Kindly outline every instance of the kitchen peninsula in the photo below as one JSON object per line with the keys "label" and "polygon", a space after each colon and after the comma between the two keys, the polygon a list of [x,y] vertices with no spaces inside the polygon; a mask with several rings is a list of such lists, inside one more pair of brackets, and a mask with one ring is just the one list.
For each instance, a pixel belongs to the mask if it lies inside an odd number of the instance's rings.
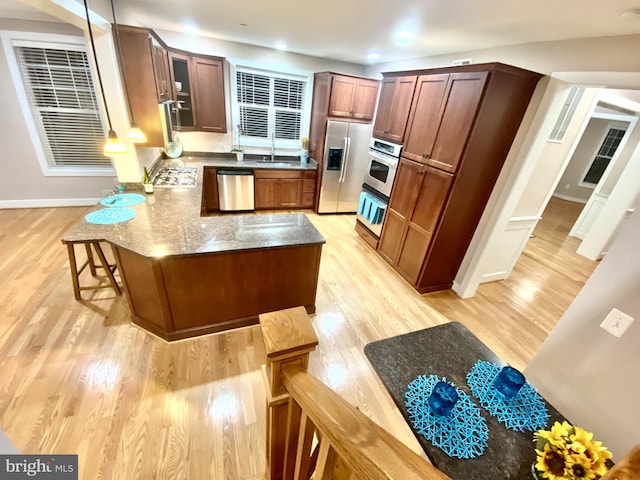
{"label": "kitchen peninsula", "polygon": [[303,213],[222,215],[205,217],[201,216],[203,169],[207,164],[207,158],[185,157],[186,166],[198,166],[198,180],[195,188],[158,189],[142,203],[131,207],[137,214],[132,220],[110,225],[93,225],[81,217],[61,240],[69,245],[102,240],[111,244],[135,324],[169,341],[255,324],[258,314],[301,305],[310,313],[315,312],[315,300],[322,246],[326,241]]}

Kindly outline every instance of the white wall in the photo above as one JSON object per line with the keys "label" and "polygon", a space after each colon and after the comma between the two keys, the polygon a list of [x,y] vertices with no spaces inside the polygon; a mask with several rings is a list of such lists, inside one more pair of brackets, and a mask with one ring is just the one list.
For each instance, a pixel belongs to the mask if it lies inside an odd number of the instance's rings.
{"label": "white wall", "polygon": [[593,160],[595,154],[600,146],[604,136],[608,130],[609,120],[595,118],[591,118],[578,145],[557,186],[553,194],[565,199],[582,203],[586,203],[596,186],[588,187],[580,185],[586,170]]}
{"label": "white wall", "polygon": [[[640,235],[640,202],[636,201],[636,213],[624,220],[618,236],[607,254],[535,356],[525,371],[527,379],[555,406],[572,421],[590,431],[610,448],[618,459],[640,440],[638,429],[640,422],[640,378],[637,371],[640,364],[640,266],[637,246]],[[617,339],[598,327],[613,306],[637,319],[623,337]]]}

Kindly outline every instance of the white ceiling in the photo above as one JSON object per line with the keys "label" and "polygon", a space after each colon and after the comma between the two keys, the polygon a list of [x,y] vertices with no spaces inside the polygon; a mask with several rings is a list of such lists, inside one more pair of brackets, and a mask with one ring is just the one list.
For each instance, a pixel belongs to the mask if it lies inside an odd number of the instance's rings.
{"label": "white ceiling", "polygon": [[[200,35],[273,48],[277,41],[286,42],[288,51],[364,64],[390,61],[514,44],[574,38],[640,33],[640,16],[622,14],[629,9],[640,8],[640,0],[539,0],[533,1],[499,0],[210,0],[114,0],[119,23],[144,26],[160,30],[181,31],[185,23],[196,25]],[[18,0],[0,0],[0,17],[46,19],[46,15]],[[402,28],[415,31],[415,37],[408,46],[396,44],[394,34]],[[366,59],[371,50],[378,51],[381,57],[374,61]],[[108,6],[108,0],[90,0],[88,4],[97,3]]]}

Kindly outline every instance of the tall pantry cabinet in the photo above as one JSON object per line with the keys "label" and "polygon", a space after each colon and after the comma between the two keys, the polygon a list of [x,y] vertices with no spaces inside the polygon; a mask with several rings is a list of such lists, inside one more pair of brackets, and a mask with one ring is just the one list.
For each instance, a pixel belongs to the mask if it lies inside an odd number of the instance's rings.
{"label": "tall pantry cabinet", "polygon": [[384,77],[405,77],[410,73],[418,76],[406,127],[402,153],[378,249],[380,254],[408,281],[421,293],[450,288],[470,242],[541,75],[536,73],[497,63],[492,63],[409,72],[385,73]]}

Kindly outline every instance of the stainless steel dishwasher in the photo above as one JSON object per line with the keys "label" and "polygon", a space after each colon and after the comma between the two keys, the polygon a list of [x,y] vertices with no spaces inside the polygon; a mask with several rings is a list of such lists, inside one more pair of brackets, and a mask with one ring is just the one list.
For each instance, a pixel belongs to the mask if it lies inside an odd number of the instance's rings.
{"label": "stainless steel dishwasher", "polygon": [[253,170],[245,169],[222,169],[217,171],[217,176],[219,203],[219,207],[220,211],[254,211],[254,179]]}

